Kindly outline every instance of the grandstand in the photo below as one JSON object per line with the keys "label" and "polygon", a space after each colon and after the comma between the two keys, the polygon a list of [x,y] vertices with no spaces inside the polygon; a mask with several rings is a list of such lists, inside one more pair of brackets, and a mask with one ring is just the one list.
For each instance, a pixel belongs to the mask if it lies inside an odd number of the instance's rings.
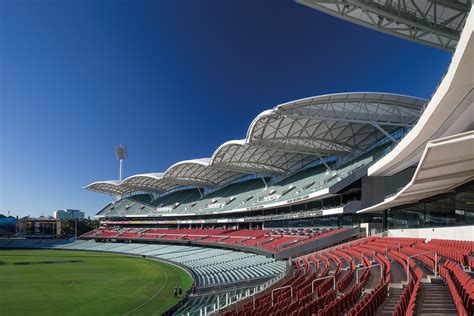
{"label": "grandstand", "polygon": [[388,315],[474,315],[474,14],[469,0],[438,1],[424,0],[403,1],[315,0],[296,0],[303,5],[376,30],[454,53],[449,69],[430,100],[396,94],[375,92],[338,93],[306,98],[284,103],[261,113],[249,125],[245,139],[228,141],[217,148],[210,157],[177,162],[162,172],[133,175],[123,180],[96,181],[84,187],[91,191],[112,195],[116,199],[97,213],[102,226],[85,234],[77,241],[0,240],[1,248],[43,248],[114,252],[159,259],[186,267],[194,277],[195,292],[175,314],[182,315]]}

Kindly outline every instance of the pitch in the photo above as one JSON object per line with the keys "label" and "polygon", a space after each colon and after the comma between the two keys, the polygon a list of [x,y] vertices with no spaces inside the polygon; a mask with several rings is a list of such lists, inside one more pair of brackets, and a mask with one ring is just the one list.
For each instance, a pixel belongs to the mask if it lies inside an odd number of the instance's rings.
{"label": "pitch", "polygon": [[136,257],[113,254],[57,250],[0,250],[0,316],[19,315],[159,315],[177,303],[181,299],[173,298],[174,286],[182,286],[183,292],[187,291],[192,285],[192,279],[185,271],[175,266],[157,261]]}

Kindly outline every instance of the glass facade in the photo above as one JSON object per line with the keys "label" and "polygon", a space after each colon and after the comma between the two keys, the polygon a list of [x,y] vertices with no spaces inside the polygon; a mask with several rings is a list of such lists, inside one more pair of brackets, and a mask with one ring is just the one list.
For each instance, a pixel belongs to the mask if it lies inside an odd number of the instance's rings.
{"label": "glass facade", "polygon": [[387,211],[387,229],[415,228],[440,227],[474,225],[474,181],[457,189],[454,193],[446,194],[429,199],[416,204],[392,209]]}

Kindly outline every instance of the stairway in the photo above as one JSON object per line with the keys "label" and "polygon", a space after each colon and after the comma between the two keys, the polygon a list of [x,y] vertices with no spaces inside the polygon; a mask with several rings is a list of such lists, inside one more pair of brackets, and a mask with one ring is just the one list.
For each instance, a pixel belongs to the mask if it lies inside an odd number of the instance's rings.
{"label": "stairway", "polygon": [[385,298],[384,302],[380,305],[376,312],[375,316],[385,316],[392,315],[399,301],[399,299],[403,291],[403,288],[395,288],[391,287],[389,290],[389,295]]}
{"label": "stairway", "polygon": [[436,279],[431,280],[432,283],[421,283],[419,295],[417,301],[417,316],[426,316],[428,315],[433,316],[458,315],[453,299],[449,290],[448,286],[444,284],[442,280]]}

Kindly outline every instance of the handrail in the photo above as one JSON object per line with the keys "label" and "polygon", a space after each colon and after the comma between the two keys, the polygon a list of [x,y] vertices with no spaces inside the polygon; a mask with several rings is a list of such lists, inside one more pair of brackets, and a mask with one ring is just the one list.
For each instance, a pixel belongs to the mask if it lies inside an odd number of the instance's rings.
{"label": "handrail", "polygon": [[330,276],[323,277],[313,280],[311,284],[312,292],[313,294],[314,292],[314,283],[317,281],[323,280],[324,279],[333,278],[333,288],[336,292],[337,291],[336,286],[336,280],[335,276],[332,275]]}
{"label": "handrail", "polygon": [[293,270],[290,266],[287,270],[282,272],[266,282],[248,290],[248,291],[244,296],[236,297],[236,301],[232,302],[232,297],[229,297],[228,293],[226,293],[226,300],[225,305],[219,307],[219,309],[215,309],[208,314],[212,314],[230,306],[231,305],[237,303],[237,302],[248,298],[252,296],[253,303],[255,307],[255,295],[260,293],[272,286],[276,283],[281,280],[285,277],[289,275]]}
{"label": "handrail", "polygon": [[435,274],[435,278],[439,277],[438,276],[437,269],[438,271],[438,259],[437,261],[438,256],[436,252],[434,251],[427,251],[422,253],[410,256],[407,257],[407,283],[409,283],[410,274],[409,271],[410,266],[409,265],[410,258],[416,257],[429,253],[434,253],[435,255],[435,265],[434,269]]}
{"label": "handrail", "polygon": [[291,296],[293,300],[293,287],[291,285],[287,285],[287,286],[280,287],[272,290],[271,294],[272,306],[273,308],[274,304],[274,292],[280,290],[287,288],[290,288],[291,292]]}
{"label": "handrail", "polygon": [[373,265],[365,267],[358,268],[356,271],[356,282],[358,285],[359,281],[359,271],[362,270],[371,269],[371,268],[379,266],[380,268],[381,280],[383,280],[383,268],[381,264],[373,264]]}

